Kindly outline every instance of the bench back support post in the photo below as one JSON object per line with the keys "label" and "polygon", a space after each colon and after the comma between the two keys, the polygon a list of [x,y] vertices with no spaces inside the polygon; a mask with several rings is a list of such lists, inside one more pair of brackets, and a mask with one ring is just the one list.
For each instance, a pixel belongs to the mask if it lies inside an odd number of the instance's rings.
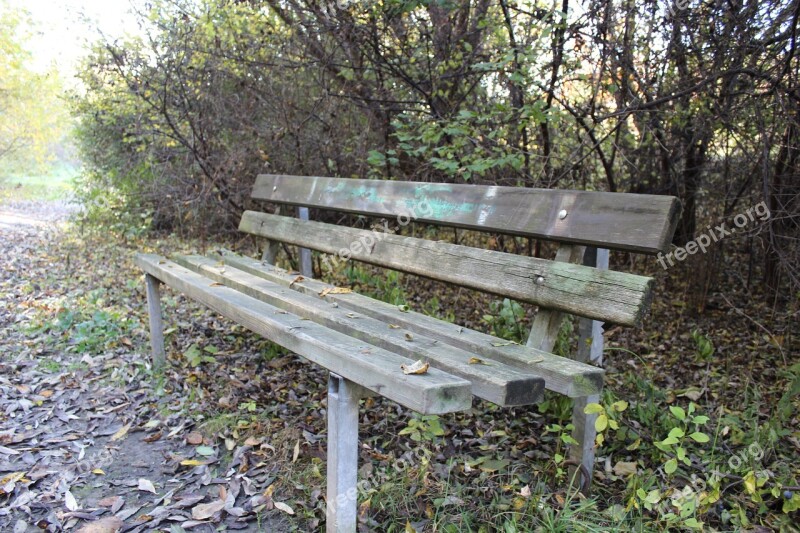
{"label": "bench back support post", "polygon": [[365,396],[365,389],[359,385],[330,372],[328,387],[328,424],[326,533],[355,533],[357,517],[358,428],[359,400]]}
{"label": "bench back support post", "polygon": [[[571,463],[575,465],[582,465],[582,470],[590,477],[581,486],[590,487],[595,459],[595,443],[596,433],[595,426],[596,414],[587,415],[584,411],[586,406],[591,403],[599,403],[600,395],[591,396],[575,398],[573,406],[572,422],[574,427],[572,437],[578,442],[570,447],[569,458]],[[589,319],[581,318],[578,324],[579,339],[578,349],[574,359],[597,366],[603,366],[603,322]],[[590,247],[586,250],[584,257],[584,265],[593,266],[599,269],[608,269],[609,261],[609,250]],[[580,475],[575,474],[576,466],[570,470],[570,479],[579,479]]]}
{"label": "bench back support post", "polygon": [[[299,261],[299,268],[301,275],[307,278],[313,278],[312,261],[312,257],[311,250],[307,248],[300,248],[299,251],[300,256]],[[309,209],[306,207],[299,207],[298,211],[298,215],[301,220],[308,221],[309,219]]]}
{"label": "bench back support post", "polygon": [[150,336],[152,360],[153,367],[156,369],[163,367],[165,363],[165,355],[162,318],[160,291],[160,280],[149,274],[145,274],[145,280],[149,319]]}
{"label": "bench back support post", "polygon": [[[267,239],[262,255],[262,262],[271,265],[275,265],[278,254],[280,250],[281,244],[280,242],[275,240]],[[278,215],[281,213],[281,207],[280,206],[275,209],[275,214]]]}

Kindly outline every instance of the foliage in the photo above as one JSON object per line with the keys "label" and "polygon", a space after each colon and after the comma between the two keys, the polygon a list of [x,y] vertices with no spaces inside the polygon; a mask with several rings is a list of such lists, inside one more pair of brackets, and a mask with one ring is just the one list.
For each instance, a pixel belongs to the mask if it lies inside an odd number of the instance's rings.
{"label": "foliage", "polygon": [[523,343],[527,335],[527,327],[524,321],[525,315],[524,309],[515,301],[505,298],[502,302],[496,301],[491,302],[490,307],[490,314],[484,314],[483,319],[492,329],[494,335],[501,338],[518,343]]}
{"label": "foliage", "polygon": [[60,101],[64,83],[54,66],[41,73],[31,69],[31,53],[25,47],[25,41],[34,30],[26,12],[19,8],[12,8],[6,0],[0,0],[0,178],[21,173],[29,174],[45,171],[48,164],[63,154],[65,138],[69,127],[68,114]]}

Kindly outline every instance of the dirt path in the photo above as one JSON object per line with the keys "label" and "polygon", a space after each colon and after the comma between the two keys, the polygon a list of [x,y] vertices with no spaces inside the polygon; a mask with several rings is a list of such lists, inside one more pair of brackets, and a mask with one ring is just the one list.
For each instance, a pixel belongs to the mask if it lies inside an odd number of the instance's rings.
{"label": "dirt path", "polygon": [[[215,531],[220,530],[287,531],[280,519],[268,518],[271,500],[263,495],[269,465],[253,466],[254,443],[221,447],[198,432],[184,391],[177,389],[170,394],[153,387],[154,380],[127,336],[111,343],[112,328],[83,331],[103,323],[96,313],[87,319],[72,302],[81,301],[73,258],[53,243],[62,238],[63,222],[74,209],[64,202],[19,202],[0,206],[0,436],[0,531],[19,533],[39,531]],[[82,349],[99,338],[101,349]]]}

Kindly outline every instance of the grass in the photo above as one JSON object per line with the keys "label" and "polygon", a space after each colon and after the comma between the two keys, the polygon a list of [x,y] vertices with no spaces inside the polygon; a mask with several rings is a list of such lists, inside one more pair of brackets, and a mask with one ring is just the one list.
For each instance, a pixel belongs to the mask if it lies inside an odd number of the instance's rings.
{"label": "grass", "polygon": [[0,168],[0,199],[31,200],[62,200],[67,198],[71,195],[73,188],[73,181],[79,172],[79,168],[73,164],[64,162],[56,162],[46,172],[33,174],[4,173]]}

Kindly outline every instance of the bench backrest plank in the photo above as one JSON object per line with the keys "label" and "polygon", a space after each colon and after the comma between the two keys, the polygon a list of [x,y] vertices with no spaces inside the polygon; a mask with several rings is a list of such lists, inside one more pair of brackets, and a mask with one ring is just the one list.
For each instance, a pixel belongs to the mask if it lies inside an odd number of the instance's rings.
{"label": "bench backrest plank", "polygon": [[239,229],[244,232],[332,254],[435,279],[586,317],[624,325],[637,325],[648,304],[652,280],[646,277],[615,271],[603,271],[589,267],[410,237],[298,219],[247,210],[242,218]]}
{"label": "bench backrest plank", "polygon": [[677,198],[667,196],[456,184],[432,183],[277,175],[259,175],[251,197],[271,202],[328,209],[373,216],[394,218],[406,214],[414,215],[419,221],[463,228],[546,239],[555,241],[646,253],[656,253],[667,249],[678,221],[679,207]]}

